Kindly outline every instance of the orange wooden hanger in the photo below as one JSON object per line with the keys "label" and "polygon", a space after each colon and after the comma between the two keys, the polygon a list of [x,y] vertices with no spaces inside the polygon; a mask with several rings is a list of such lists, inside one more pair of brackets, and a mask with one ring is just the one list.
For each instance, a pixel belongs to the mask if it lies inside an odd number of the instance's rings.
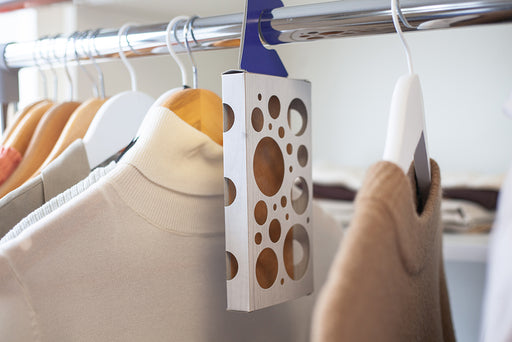
{"label": "orange wooden hanger", "polygon": [[77,102],[65,102],[53,106],[47,111],[41,119],[32,137],[21,162],[13,173],[0,187],[0,197],[1,197],[23,184],[39,168],[53,148],[72,112],[81,104]]}
{"label": "orange wooden hanger", "polygon": [[[191,29],[192,22],[194,18],[189,18],[184,27],[185,43],[188,52],[188,56],[193,66],[193,81],[194,89],[185,89],[171,94],[161,105],[169,109],[190,125],[207,135],[214,141],[220,145],[223,145],[223,117],[222,102],[221,98],[211,91],[204,89],[197,89],[197,69],[195,61],[192,55],[188,40],[188,34]],[[169,34],[175,20],[180,20],[180,17],[176,17],[167,27],[167,46],[170,53],[180,67],[182,74],[183,83],[186,83],[186,73],[181,62],[177,58],[171,46]]]}
{"label": "orange wooden hanger", "polygon": [[53,148],[45,160],[36,172],[32,175],[31,179],[36,176],[68,147],[75,140],[83,138],[87,131],[92,120],[99,109],[107,99],[92,98],[82,103],[78,108],[74,110],[66,124]]}
{"label": "orange wooden hanger", "polygon": [[49,108],[53,106],[53,101],[45,100],[40,103],[36,105],[31,109],[27,113],[10,135],[8,139],[5,141],[4,146],[11,147],[17,151],[23,156],[29,144],[35,130],[43,115],[47,112]]}
{"label": "orange wooden hanger", "polygon": [[13,120],[7,127],[5,131],[4,130],[2,138],[0,141],[0,145],[3,145],[4,143],[9,137],[18,125],[26,115],[33,108],[37,105],[43,102],[45,100],[41,100],[30,104],[25,107],[20,111],[19,111],[14,115]]}
{"label": "orange wooden hanger", "polygon": [[168,108],[183,120],[195,128],[209,136],[212,140],[221,145],[223,144],[223,122],[222,101],[220,97],[211,91],[204,89],[184,89],[184,90],[176,92],[163,102],[162,106]]}

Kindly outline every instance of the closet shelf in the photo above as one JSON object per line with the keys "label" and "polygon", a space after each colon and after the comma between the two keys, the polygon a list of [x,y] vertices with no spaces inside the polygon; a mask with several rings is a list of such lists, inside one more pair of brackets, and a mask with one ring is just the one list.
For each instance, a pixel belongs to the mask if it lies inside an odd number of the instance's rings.
{"label": "closet shelf", "polygon": [[488,234],[443,234],[443,246],[444,260],[447,261],[470,262],[480,262],[485,263],[487,259],[489,236]]}

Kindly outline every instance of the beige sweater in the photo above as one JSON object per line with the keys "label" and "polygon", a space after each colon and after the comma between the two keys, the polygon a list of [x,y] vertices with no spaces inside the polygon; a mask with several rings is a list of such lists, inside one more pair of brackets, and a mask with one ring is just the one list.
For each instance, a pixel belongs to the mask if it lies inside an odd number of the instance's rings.
{"label": "beige sweater", "polygon": [[[0,246],[0,341],[151,341],[218,342],[241,341],[305,341],[309,333],[309,324],[314,300],[311,296],[249,314],[226,311],[226,276],[224,222],[222,147],[184,122],[166,108],[156,108],[147,114],[141,130],[145,133],[112,171],[89,189]],[[323,227],[315,237],[315,242],[325,246],[317,251],[324,254],[326,248],[333,251],[331,255],[315,259],[327,265],[335,252],[339,235],[326,236],[326,232],[336,224],[325,220],[317,210],[314,217],[315,227]],[[328,268],[315,263],[315,279],[318,271]]]}
{"label": "beige sweater", "polygon": [[416,212],[416,201],[412,173],[408,177],[395,165],[389,162],[380,162],[369,169],[363,186],[357,195],[355,215],[331,268],[327,282],[316,305],[313,321],[312,340],[316,342],[346,341],[350,342],[367,341],[392,342],[429,341],[438,342],[455,340],[442,261],[442,239],[440,219],[440,207],[441,195],[439,166],[432,160],[432,181],[430,193],[424,210],[419,217]]}

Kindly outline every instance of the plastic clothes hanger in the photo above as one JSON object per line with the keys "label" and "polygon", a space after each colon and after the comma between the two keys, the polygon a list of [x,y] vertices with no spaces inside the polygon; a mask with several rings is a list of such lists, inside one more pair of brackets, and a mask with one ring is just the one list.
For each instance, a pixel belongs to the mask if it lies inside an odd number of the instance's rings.
{"label": "plastic clothes hanger", "polygon": [[408,63],[409,73],[398,80],[393,93],[388,124],[388,128],[383,159],[397,164],[406,174],[413,160],[418,193],[418,212],[421,212],[428,197],[431,182],[430,161],[428,150],[427,137],[422,91],[418,75],[413,72],[412,61],[409,48],[403,36],[397,14],[398,0],[391,0],[392,16],[395,28],[404,47]]}
{"label": "plastic clothes hanger", "polygon": [[162,106],[168,108],[183,120],[195,128],[209,136],[212,140],[221,145],[223,142],[223,118],[222,101],[220,97],[211,91],[204,89],[197,89],[197,68],[189,46],[188,35],[192,27],[195,17],[188,20],[184,28],[184,39],[188,54],[193,66],[194,76],[194,88],[181,90],[173,94],[162,103]]}
{"label": "plastic clothes hanger", "polygon": [[101,107],[96,114],[89,127],[83,139],[84,144],[90,168],[92,169],[127,146],[136,135],[138,129],[146,113],[155,100],[150,96],[137,90],[137,82],[135,72],[125,56],[122,47],[122,38],[126,36],[129,28],[132,24],[125,24],[120,29],[118,33],[119,51],[119,55],[130,74],[132,89],[116,95],[107,100]]}
{"label": "plastic clothes hanger", "polygon": [[180,70],[182,78],[182,87],[173,88],[167,91],[161,95],[159,97],[151,107],[150,110],[156,107],[160,106],[173,94],[178,91],[188,88],[187,84],[187,72],[183,62],[179,59],[172,46],[171,37],[171,31],[174,36],[176,42],[180,42],[179,41],[176,35],[176,26],[179,21],[187,20],[191,17],[187,16],[177,16],[169,22],[166,31],[166,44],[169,52],[171,56],[174,60],[178,66]]}
{"label": "plastic clothes hanger", "polygon": [[35,106],[48,100],[48,93],[46,77],[42,70],[40,65],[36,57],[36,52],[38,45],[40,41],[36,40],[34,44],[33,55],[33,60],[36,67],[41,78],[43,86],[43,99],[34,102],[26,106],[15,115],[12,122],[10,124],[6,129],[0,141],[0,145],[4,145],[15,129],[25,117]]}
{"label": "plastic clothes hanger", "polygon": [[[80,104],[80,102],[69,101],[54,105],[44,113],[37,126],[31,138],[22,160],[16,169],[4,183],[0,187],[0,197],[17,188],[30,178],[33,174],[43,163],[54,146],[60,135],[66,123],[73,112]],[[72,96],[73,92],[73,87],[69,78],[69,95]]]}
{"label": "plastic clothes hanger", "polygon": [[[77,107],[68,120],[52,150],[40,167],[33,175],[32,177],[36,176],[55,159],[72,143],[76,140],[84,137],[95,115],[106,100],[103,93],[101,98],[98,97],[99,93],[98,86],[93,78],[81,64],[76,47],[76,41],[80,33],[77,32],[72,35],[76,60],[79,67],[84,72],[91,83],[93,88],[94,97],[87,100]],[[67,55],[65,55],[64,66],[69,74],[67,63]],[[89,30],[85,34],[80,37],[89,36]],[[93,60],[89,50],[88,57]]]}

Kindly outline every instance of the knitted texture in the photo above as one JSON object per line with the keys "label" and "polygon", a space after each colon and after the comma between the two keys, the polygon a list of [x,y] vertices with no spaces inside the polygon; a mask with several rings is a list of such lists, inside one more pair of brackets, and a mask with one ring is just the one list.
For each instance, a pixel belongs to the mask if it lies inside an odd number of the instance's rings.
{"label": "knitted texture", "polygon": [[354,218],[333,262],[327,282],[321,293],[315,309],[312,331],[312,341],[319,342],[344,341],[455,341],[442,260],[442,229],[440,217],[441,192],[439,166],[432,160],[432,181],[429,197],[420,216],[416,211],[415,183],[412,168],[407,177],[398,166],[389,162],[380,162],[371,167],[367,173],[364,183],[356,198]]}
{"label": "knitted texture", "polygon": [[89,176],[57,196],[53,198],[42,206],[31,213],[10,230],[0,241],[0,244],[12,239],[19,235],[25,229],[39,221],[71,200],[83,192],[112,170],[117,165],[113,161],[105,167],[95,169]]}

